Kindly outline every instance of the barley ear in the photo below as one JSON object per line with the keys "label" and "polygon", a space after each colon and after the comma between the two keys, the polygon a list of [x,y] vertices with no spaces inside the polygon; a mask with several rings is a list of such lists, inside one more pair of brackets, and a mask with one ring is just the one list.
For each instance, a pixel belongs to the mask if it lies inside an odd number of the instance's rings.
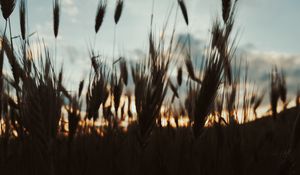
{"label": "barley ear", "polygon": [[84,85],[84,80],[81,80],[79,85],[78,92],[78,97],[80,97],[81,96]]}
{"label": "barley ear", "polygon": [[21,0],[20,3],[20,8],[19,12],[20,22],[21,36],[24,41],[26,38],[26,6],[25,2],[26,4],[25,0]]}
{"label": "barley ear", "polygon": [[187,10],[184,0],[178,0],[178,3],[180,7],[182,14],[187,25],[189,25],[189,22]]}
{"label": "barley ear", "polygon": [[116,9],[115,8],[114,20],[116,25],[118,23],[122,13],[123,9],[123,4],[124,4],[123,0],[117,0]]}
{"label": "barley ear", "polygon": [[102,0],[100,1],[99,2],[99,3],[96,15],[95,24],[95,31],[97,34],[101,26],[102,25],[106,10],[107,4],[107,0]]}
{"label": "barley ear", "polygon": [[228,23],[227,22],[230,16],[232,3],[231,0],[222,0],[222,15],[224,23]]}
{"label": "barley ear", "polygon": [[15,0],[0,0],[0,2],[2,13],[4,19],[7,20],[9,18],[13,11],[15,7],[15,2],[16,4]]}
{"label": "barley ear", "polygon": [[121,77],[125,85],[127,86],[128,82],[128,71],[127,67],[126,62],[125,60],[121,60],[120,65],[120,69]]}
{"label": "barley ear", "polygon": [[182,83],[182,68],[181,66],[178,70],[177,75],[177,83],[180,87]]}
{"label": "barley ear", "polygon": [[59,29],[60,13],[60,0],[54,0],[53,9],[53,19],[54,31],[54,35],[56,39],[58,34]]}

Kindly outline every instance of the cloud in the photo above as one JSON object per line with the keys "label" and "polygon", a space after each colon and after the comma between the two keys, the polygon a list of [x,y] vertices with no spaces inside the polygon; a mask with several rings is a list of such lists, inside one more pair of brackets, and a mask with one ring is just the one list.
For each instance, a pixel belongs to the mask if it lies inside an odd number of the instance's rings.
{"label": "cloud", "polygon": [[[265,52],[255,50],[243,51],[244,59],[248,62],[249,68],[248,74],[250,79],[257,85],[268,89],[270,78],[270,72],[275,65],[278,69],[283,71],[286,76],[287,82],[287,87],[289,92],[291,96],[295,96],[296,91],[300,84],[299,78],[300,76],[300,54],[289,54],[277,52]],[[242,70],[246,69],[243,65]]]}
{"label": "cloud", "polygon": [[[181,33],[175,36],[176,40],[180,47],[179,48],[186,48],[190,47],[192,58],[193,63],[197,65],[198,65],[202,62],[198,60],[203,57],[204,50],[206,45],[206,41],[192,34]],[[181,51],[183,50],[179,49],[179,52],[183,52]]]}
{"label": "cloud", "polygon": [[72,64],[76,64],[79,59],[80,61],[80,57],[83,57],[83,53],[77,48],[73,46],[66,46],[65,45],[64,50],[66,53],[67,58],[68,58],[70,63]]}
{"label": "cloud", "polygon": [[78,7],[77,6],[74,1],[75,0],[63,0],[65,1],[61,1],[63,2],[62,5],[64,9],[64,11],[68,16],[73,17],[72,19],[78,15],[79,11]]}

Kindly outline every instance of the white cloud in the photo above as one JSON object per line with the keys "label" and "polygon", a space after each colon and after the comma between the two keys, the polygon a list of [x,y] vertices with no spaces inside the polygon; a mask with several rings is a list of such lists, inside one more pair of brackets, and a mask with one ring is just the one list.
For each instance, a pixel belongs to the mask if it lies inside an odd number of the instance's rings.
{"label": "white cloud", "polygon": [[77,6],[75,2],[75,0],[64,0],[63,2],[62,0],[63,10],[64,12],[71,17],[76,17],[78,15],[79,11]]}

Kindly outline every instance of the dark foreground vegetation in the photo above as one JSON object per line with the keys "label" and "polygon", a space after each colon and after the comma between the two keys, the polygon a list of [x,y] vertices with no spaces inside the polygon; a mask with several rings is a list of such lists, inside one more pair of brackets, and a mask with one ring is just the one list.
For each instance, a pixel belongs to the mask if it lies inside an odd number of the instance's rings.
{"label": "dark foreground vegetation", "polygon": [[[31,34],[26,30],[27,18],[27,2],[23,0],[19,1],[20,27],[20,37],[12,37],[10,17],[15,7],[15,0],[0,0],[2,14],[6,22],[1,39],[0,62],[0,111],[1,115],[0,126],[0,174],[25,175],[43,174],[50,175],[62,174],[81,175],[98,174],[229,174],[299,174],[299,136],[300,132],[299,95],[296,99],[296,107],[287,110],[287,92],[285,76],[274,68],[270,75],[269,97],[270,101],[270,116],[250,122],[253,118],[258,118],[257,109],[261,104],[264,96],[258,93],[248,86],[247,70],[240,70],[242,62],[236,53],[235,36],[231,36],[234,25],[237,0],[222,0],[222,16],[213,22],[211,30],[211,38],[202,57],[197,61],[202,64],[195,64],[191,50],[189,38],[182,44],[176,42],[175,25],[170,37],[166,37],[167,24],[163,29],[162,35],[158,39],[152,31],[153,12],[151,16],[151,30],[149,36],[149,50],[146,57],[137,62],[128,64],[125,58],[119,57],[111,63],[99,56],[95,48],[90,48],[91,71],[88,78],[80,81],[77,92],[68,90],[64,83],[63,68],[56,70],[55,59],[44,44],[40,43],[38,52],[32,49]],[[107,1],[100,0],[95,20],[95,33],[99,33],[106,13]],[[55,39],[59,34],[60,0],[53,0],[53,28]],[[181,13],[186,24],[189,24],[188,10],[183,0],[178,0],[176,13]],[[123,0],[117,0],[114,18],[116,28],[121,18],[124,4]],[[183,127],[179,121],[187,116],[189,120]],[[278,104],[282,104],[284,110],[278,114]],[[168,118],[166,126],[161,126],[163,118]],[[123,122],[129,123],[129,127],[122,127]],[[171,76],[171,72],[176,72],[175,78]],[[4,67],[4,60],[9,64]],[[174,122],[171,127],[171,118]]]}
{"label": "dark foreground vegetation", "polygon": [[[5,157],[1,156],[1,166],[3,174],[48,174],[50,165],[54,167],[52,174],[127,174],[165,174],[253,174],[257,175],[274,174],[285,174],[288,172],[292,174],[296,174],[300,172],[299,166],[300,162],[299,157],[299,149],[295,149],[290,155],[290,143],[298,110],[295,107],[280,114],[276,122],[270,117],[259,119],[255,121],[240,125],[232,125],[228,127],[222,127],[216,126],[204,129],[202,136],[196,140],[190,128],[154,127],[152,133],[149,143],[146,148],[141,147],[136,135],[138,128],[136,125],[131,125],[126,134],[119,130],[115,130],[107,131],[104,137],[100,137],[95,131],[89,134],[83,133],[77,136],[70,148],[68,138],[63,136],[58,136],[53,143],[51,147],[51,154],[49,153],[50,160],[43,159],[43,152],[39,152],[35,144],[29,137],[24,139],[22,142],[17,139],[10,139],[8,150],[1,149],[1,155],[6,155]],[[2,138],[1,145],[5,142]],[[49,162],[52,158],[52,164]]]}

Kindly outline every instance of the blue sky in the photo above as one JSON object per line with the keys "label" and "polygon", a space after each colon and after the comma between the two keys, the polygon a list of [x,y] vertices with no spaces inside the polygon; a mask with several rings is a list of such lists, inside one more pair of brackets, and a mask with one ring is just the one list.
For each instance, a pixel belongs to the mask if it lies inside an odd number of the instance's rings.
{"label": "blue sky", "polygon": [[[257,50],[266,51],[290,53],[299,53],[300,47],[298,43],[299,38],[300,24],[298,18],[300,15],[299,7],[300,1],[296,0],[239,0],[239,4],[236,27],[239,31],[240,45],[252,44]],[[86,47],[86,43],[94,38],[94,21],[98,0],[62,0],[62,20],[60,24],[60,30],[61,44],[78,47]],[[117,43],[120,50],[126,52],[145,45],[149,28],[150,17],[152,0],[125,0],[125,9],[117,28]],[[200,39],[206,39],[209,31],[211,20],[221,12],[220,0],[186,0],[187,7],[189,12],[190,22],[189,31]],[[50,40],[53,39],[52,34],[52,0],[28,0],[29,14],[29,24],[31,33],[37,31],[40,36]],[[115,0],[108,0],[108,11],[100,32],[97,36],[97,42],[102,48],[103,52],[107,52],[112,44],[113,32],[113,16]],[[155,0],[154,15],[155,30],[159,31],[161,29],[168,10],[175,3],[176,5],[176,0]],[[186,27],[180,15],[178,16],[177,29],[178,32],[186,32]],[[14,26],[18,26],[18,10],[15,10],[13,19],[16,23]],[[15,33],[19,33],[19,28],[16,27]],[[2,27],[5,20],[1,20]]]}
{"label": "blue sky", "polygon": [[[250,67],[254,70],[253,77],[258,79],[258,81],[265,81],[264,78],[271,69],[272,65],[276,64],[285,69],[290,76],[291,86],[293,90],[297,87],[298,82],[296,78],[300,73],[300,46],[299,42],[300,36],[300,13],[299,9],[300,5],[300,0],[239,0],[238,10],[237,15],[236,30],[239,42],[238,45],[245,53],[243,57],[247,57]],[[95,17],[98,0],[62,0],[62,11],[58,41],[58,45],[59,61],[64,63],[68,77],[76,76],[80,79],[87,75],[89,67],[88,48],[88,44],[93,43],[95,35],[94,28]],[[130,57],[134,57],[136,51],[146,51],[149,29],[152,0],[124,0],[125,5],[123,13],[116,29],[116,55],[124,55]],[[201,43],[206,43],[209,35],[209,29],[213,19],[221,14],[221,0],[186,0],[190,20],[190,24],[187,28],[180,13],[178,17],[176,24],[176,34],[183,34],[189,31],[192,36]],[[31,38],[44,38],[48,46],[53,49],[54,40],[52,22],[52,0],[28,0],[30,32],[38,32]],[[101,28],[96,37],[96,48],[101,55],[108,56],[112,55],[114,28],[113,12],[114,13],[115,0],[108,0],[108,10]],[[155,0],[154,13],[154,31],[159,34],[171,7],[175,5],[172,12],[170,23],[172,28],[175,18],[174,13],[176,9],[176,0]],[[18,9],[15,9],[12,19],[14,36],[19,34]],[[4,21],[2,18],[0,22],[2,29],[4,26]]]}

